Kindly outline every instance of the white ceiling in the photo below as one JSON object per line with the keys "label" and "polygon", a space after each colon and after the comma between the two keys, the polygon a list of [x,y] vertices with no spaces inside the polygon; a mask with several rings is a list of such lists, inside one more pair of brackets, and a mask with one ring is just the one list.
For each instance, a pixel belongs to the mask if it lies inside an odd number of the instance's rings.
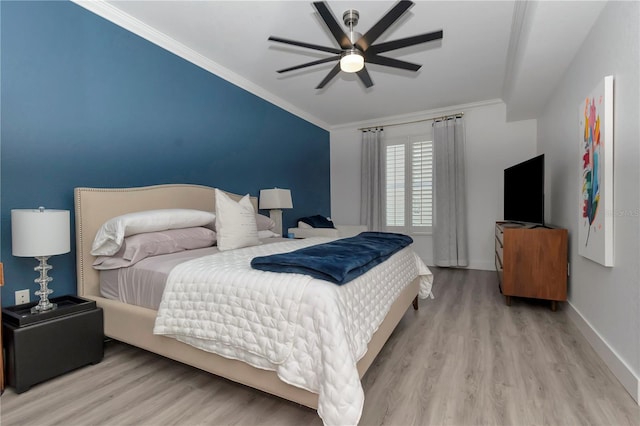
{"label": "white ceiling", "polygon": [[[443,29],[444,40],[397,50],[384,55],[423,65],[417,73],[370,64],[366,66],[375,85],[367,90],[354,74],[341,73],[322,90],[314,89],[335,63],[324,64],[285,74],[277,74],[276,70],[329,56],[321,52],[269,42],[270,35],[326,46],[338,47],[310,1],[86,1],[77,0],[78,4],[268,100],[327,129],[346,124],[503,98],[507,105],[509,119],[535,118],[575,54],[602,9],[604,2],[444,1],[419,1],[385,33],[378,39],[377,43]],[[328,5],[339,23],[345,10],[353,8],[360,12],[360,20],[355,30],[364,33],[394,5],[395,1],[329,1]]]}

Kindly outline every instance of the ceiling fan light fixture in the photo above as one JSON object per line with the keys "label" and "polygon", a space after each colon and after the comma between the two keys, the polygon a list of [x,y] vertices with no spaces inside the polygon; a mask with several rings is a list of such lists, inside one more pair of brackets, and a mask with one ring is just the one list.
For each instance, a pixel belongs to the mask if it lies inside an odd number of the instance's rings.
{"label": "ceiling fan light fixture", "polygon": [[364,34],[354,31],[359,19],[359,11],[352,9],[345,11],[342,16],[344,25],[348,28],[347,33],[343,30],[325,1],[314,1],[313,5],[327,29],[333,37],[339,48],[323,46],[314,44],[271,36],[267,39],[271,41],[334,54],[334,55],[277,71],[279,73],[287,72],[339,60],[315,89],[323,89],[339,72],[356,73],[358,78],[367,89],[374,85],[365,64],[366,63],[417,72],[422,66],[379,54],[394,50],[442,39],[444,31],[440,30],[414,36],[397,39],[376,44],[376,40],[392,26],[409,9],[415,4],[411,0],[398,0],[394,6],[384,15]]}
{"label": "ceiling fan light fixture", "polygon": [[340,60],[340,67],[342,71],[349,73],[355,73],[361,70],[364,66],[364,58],[362,54],[356,49],[351,49],[342,56]]}

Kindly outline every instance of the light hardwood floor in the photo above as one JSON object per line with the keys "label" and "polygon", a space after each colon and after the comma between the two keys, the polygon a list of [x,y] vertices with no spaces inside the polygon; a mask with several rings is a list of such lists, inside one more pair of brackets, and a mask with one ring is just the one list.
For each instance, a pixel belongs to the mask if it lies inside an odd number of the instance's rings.
{"label": "light hardwood floor", "polygon": [[[613,376],[565,314],[565,305],[553,312],[544,303],[515,299],[508,308],[498,291],[495,272],[435,269],[434,299],[420,302],[420,311],[409,310],[363,380],[366,398],[361,425],[640,425],[640,408]],[[0,400],[0,419],[3,426],[22,425],[322,425],[315,411],[228,381],[119,342],[109,342],[106,347],[105,358],[100,364],[83,368],[36,386],[19,396],[9,387]]]}

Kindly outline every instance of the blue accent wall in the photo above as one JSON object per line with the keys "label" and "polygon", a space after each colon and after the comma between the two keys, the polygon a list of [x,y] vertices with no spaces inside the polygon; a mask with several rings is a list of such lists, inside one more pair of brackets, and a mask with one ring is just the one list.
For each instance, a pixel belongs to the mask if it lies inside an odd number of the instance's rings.
{"label": "blue accent wall", "polygon": [[[330,215],[330,165],[328,132],[182,59],[70,2],[20,2],[1,1],[1,45],[0,211],[2,243],[0,255],[5,267],[5,286],[2,291],[2,306],[14,305],[14,290],[29,288],[34,302],[36,259],[11,256],[10,209],[44,207],[73,210],[73,188],[81,186],[110,187],[140,186],[167,183],[193,183],[219,187],[232,192],[258,194],[261,188],[280,187],[291,189],[295,209],[284,211],[284,228],[293,226],[298,217],[315,214]],[[76,293],[75,260],[75,234],[72,230],[72,253],[51,257],[54,297]]]}

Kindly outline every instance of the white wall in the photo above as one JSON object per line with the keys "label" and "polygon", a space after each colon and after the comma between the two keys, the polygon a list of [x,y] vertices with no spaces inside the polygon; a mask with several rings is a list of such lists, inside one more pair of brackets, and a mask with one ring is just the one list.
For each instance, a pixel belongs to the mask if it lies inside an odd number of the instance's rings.
{"label": "white wall", "polygon": [[[417,120],[451,113],[464,112],[466,135],[466,152],[468,224],[470,268],[490,270],[494,269],[494,221],[502,219],[503,203],[503,169],[535,155],[536,120],[529,120],[507,123],[505,105],[500,100],[481,104],[455,106],[442,110],[421,112],[410,116],[382,118],[374,122],[358,123],[331,130],[331,193],[332,219],[338,224],[359,224],[360,212],[360,149],[361,137],[358,128],[367,126]],[[415,249],[427,264],[432,264],[431,236],[415,236]],[[414,134],[422,129],[430,133],[430,121],[419,125],[392,127],[385,128],[385,137],[393,137],[403,133]]]}
{"label": "white wall", "polygon": [[[639,64],[640,2],[609,2],[596,22],[538,121],[538,150],[546,153],[547,175],[553,183],[547,196],[548,216],[552,222],[569,229],[571,270],[569,286],[570,315],[631,395],[638,401],[640,368],[640,195],[638,187],[640,183],[640,107],[640,68]],[[580,129],[578,125],[578,111],[583,99],[607,75],[614,75],[614,223],[615,267],[607,268],[580,256],[578,252],[579,184],[579,157]]]}

